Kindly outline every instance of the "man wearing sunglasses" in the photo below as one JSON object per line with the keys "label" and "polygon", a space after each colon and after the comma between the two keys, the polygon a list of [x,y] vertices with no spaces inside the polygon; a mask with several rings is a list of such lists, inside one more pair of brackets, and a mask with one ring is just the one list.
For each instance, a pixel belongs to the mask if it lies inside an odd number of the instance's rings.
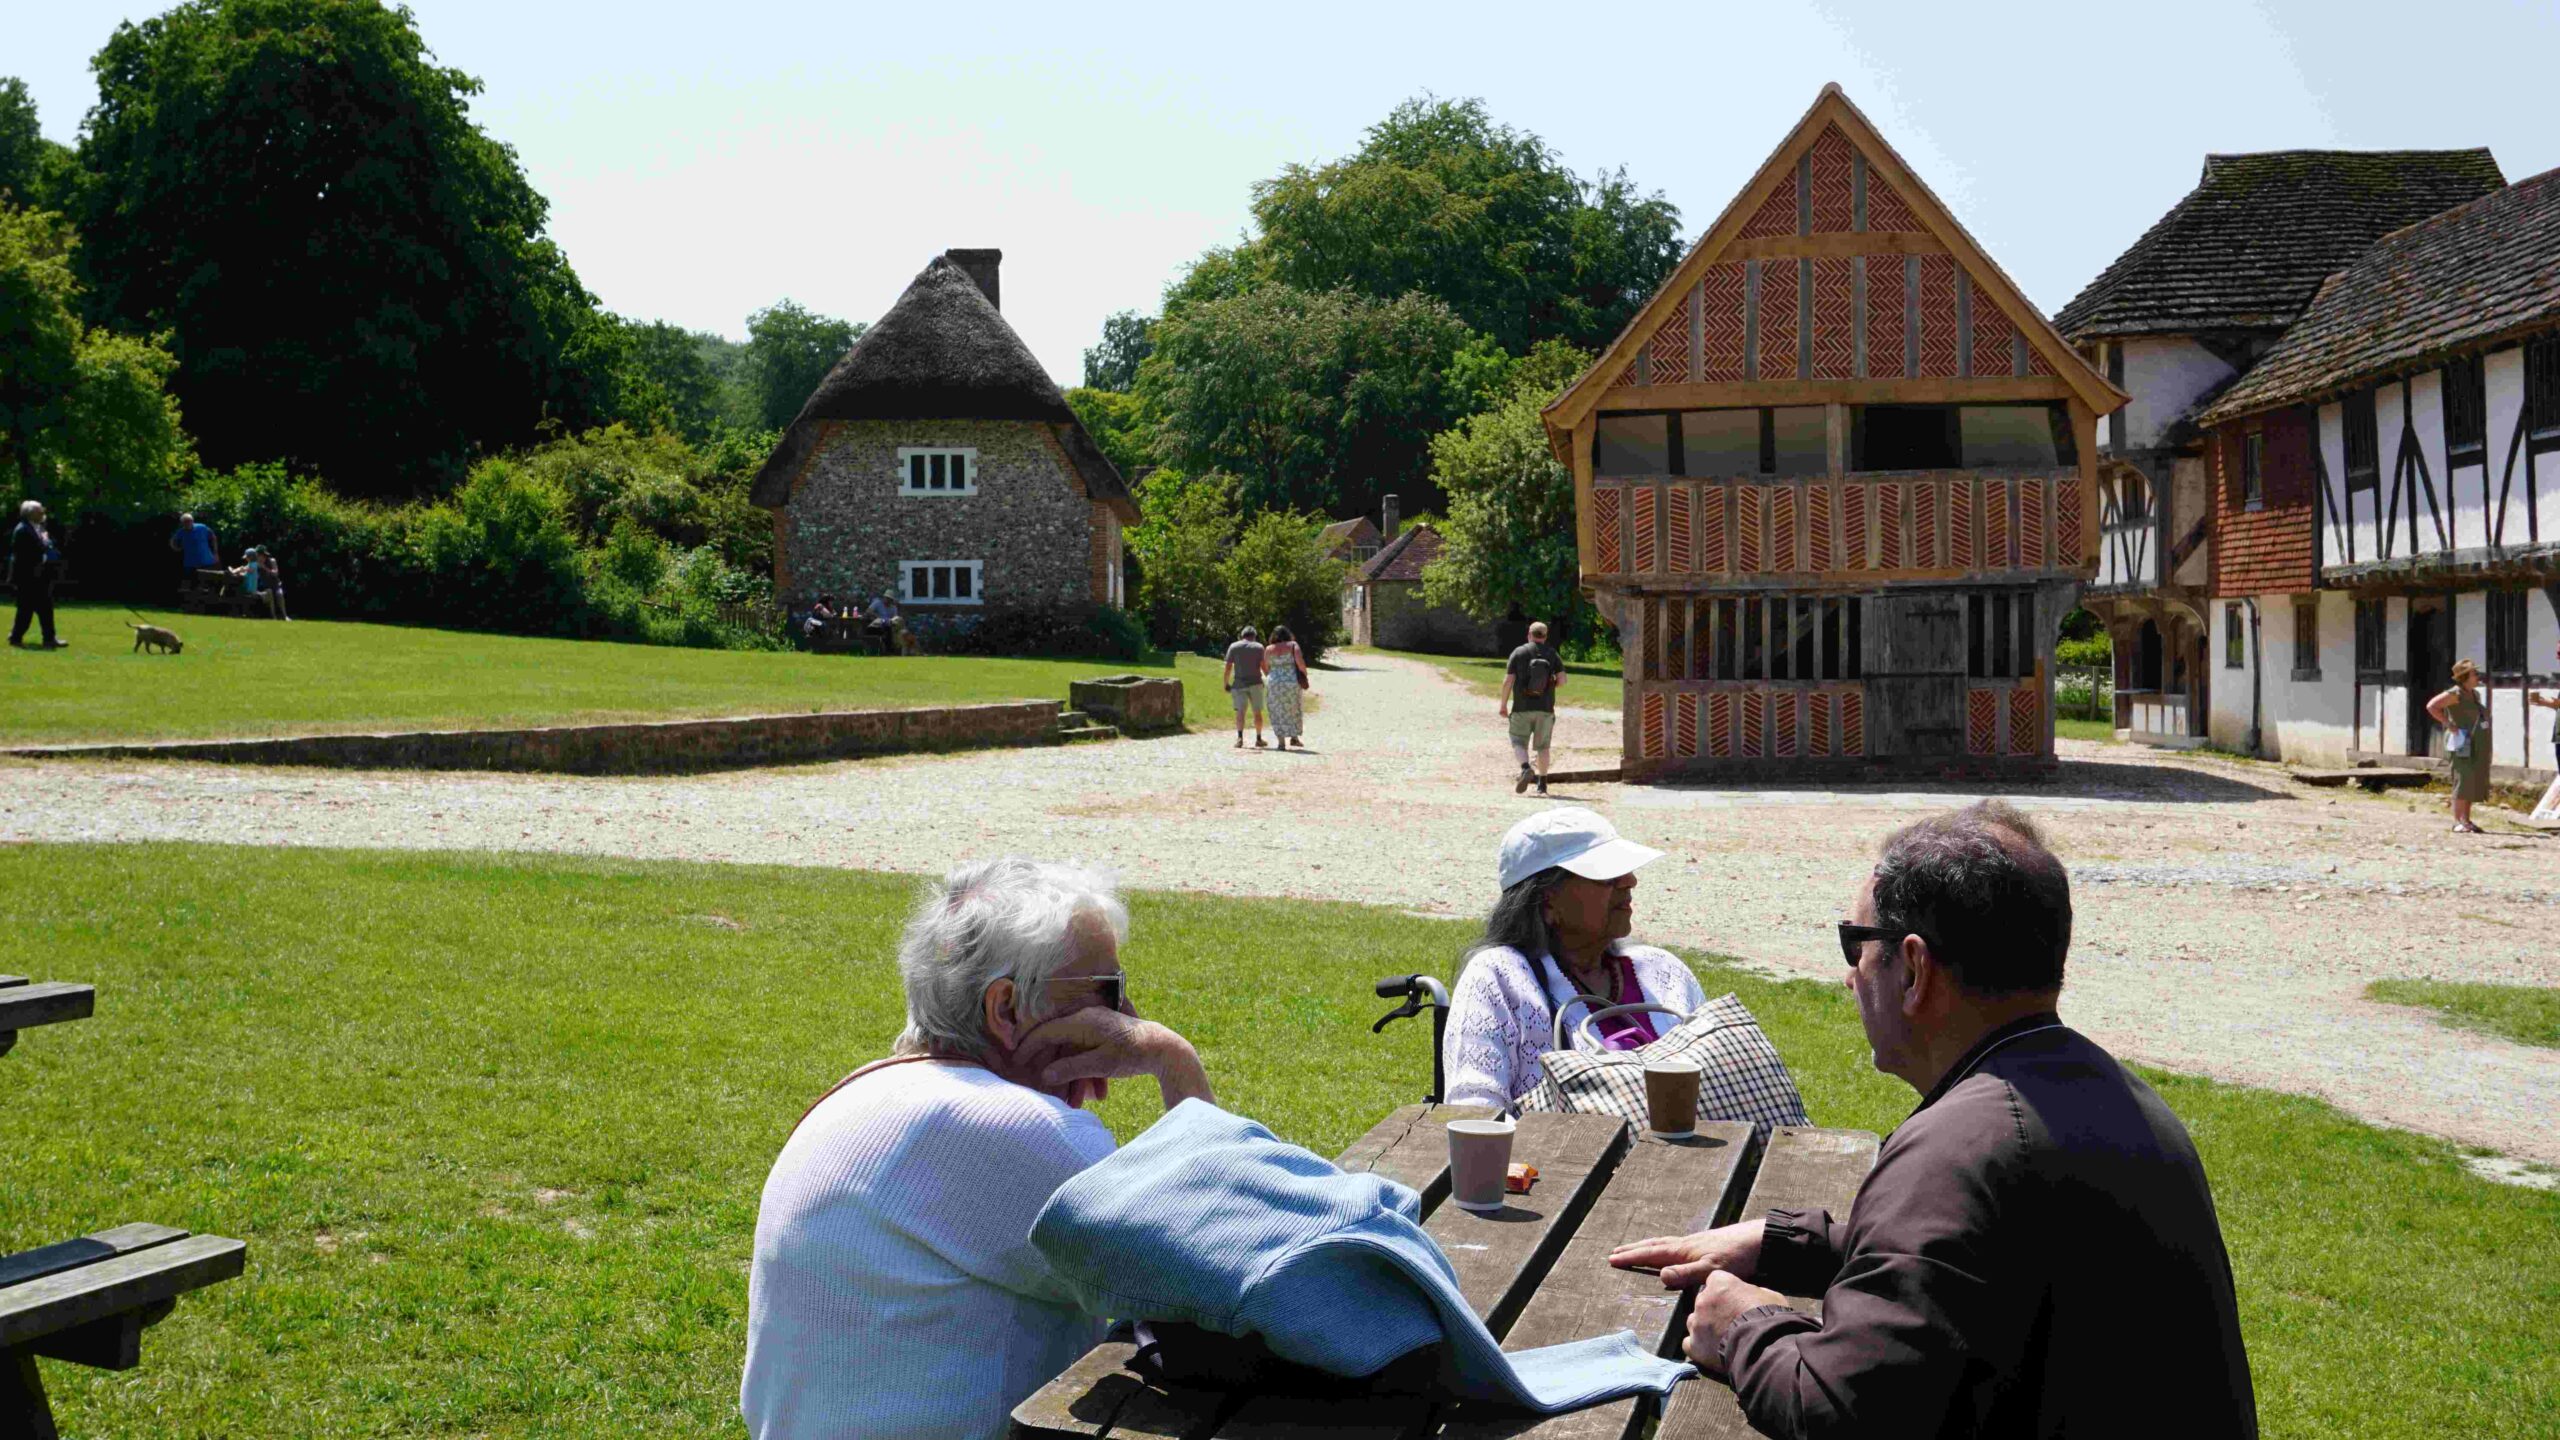
{"label": "man wearing sunglasses", "polygon": [[[1919,822],[1892,835],[1837,935],[1875,1066],[1911,1084],[1921,1105],[1888,1139],[1844,1223],[1824,1211],[1778,1211],[1731,1227],[1623,1246],[1613,1263],[1661,1266],[1665,1285],[1697,1288],[1685,1351],[1700,1367],[1726,1374],[1754,1427],[1764,1435],[2254,1437],[2257,1417],[2229,1264],[2203,1167],[2181,1123],[2146,1084],[2056,1015],[2073,923],[2066,872],[2026,816],[1997,800]],[[1820,1320],[1785,1307],[1784,1294],[1822,1296]]]}

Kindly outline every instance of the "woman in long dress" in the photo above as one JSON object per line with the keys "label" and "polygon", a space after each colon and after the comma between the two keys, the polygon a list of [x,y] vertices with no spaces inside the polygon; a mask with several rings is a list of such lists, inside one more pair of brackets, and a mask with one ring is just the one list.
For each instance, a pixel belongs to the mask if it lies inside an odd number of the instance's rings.
{"label": "woman in long dress", "polygon": [[2488,709],[2477,692],[2478,668],[2470,659],[2457,660],[2451,670],[2454,685],[2428,702],[2427,711],[2447,731],[2446,746],[2453,792],[2451,802],[2455,833],[2482,833],[2471,819],[2472,804],[2486,797],[2489,777]]}
{"label": "woman in long dress", "polygon": [[1303,751],[1303,693],[1311,689],[1303,655],[1289,627],[1275,626],[1264,656],[1267,715],[1280,748],[1287,749],[1294,743]]}

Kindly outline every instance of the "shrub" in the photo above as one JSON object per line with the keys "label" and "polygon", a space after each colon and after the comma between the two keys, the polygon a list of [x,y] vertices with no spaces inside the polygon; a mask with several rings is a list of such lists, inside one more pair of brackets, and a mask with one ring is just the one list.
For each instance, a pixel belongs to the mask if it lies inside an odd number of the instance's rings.
{"label": "shrub", "polygon": [[[920,626],[935,648],[956,654],[1107,659],[1117,661],[1145,660],[1153,651],[1144,628],[1130,613],[1108,605],[1088,605],[1063,611],[993,606],[965,625]],[[910,617],[910,626],[917,626],[917,617]]]}
{"label": "shrub", "polygon": [[2106,669],[2112,666],[2112,651],[2110,638],[2102,631],[2092,637],[2060,640],[2056,645],[2055,662],[2059,667],[2088,669]]}
{"label": "shrub", "polygon": [[1321,539],[1322,523],[1313,517],[1275,510],[1256,517],[1244,530],[1219,566],[1229,612],[1268,635],[1275,626],[1287,625],[1311,663],[1337,642],[1340,627],[1344,565],[1327,557]]}

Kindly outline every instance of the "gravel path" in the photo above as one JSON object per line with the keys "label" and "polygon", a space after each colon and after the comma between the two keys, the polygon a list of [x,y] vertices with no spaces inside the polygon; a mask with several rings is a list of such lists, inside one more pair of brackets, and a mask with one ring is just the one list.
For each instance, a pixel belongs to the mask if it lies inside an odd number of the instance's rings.
{"label": "gravel path", "polygon": [[[936,871],[961,857],[1005,851],[1085,856],[1140,886],[1365,900],[1432,914],[1474,915],[1490,898],[1493,845],[1504,828],[1537,801],[1510,793],[1507,747],[1491,704],[1425,664],[1357,654],[1323,677],[1307,755],[1233,749],[1228,734],[664,779],[624,779],[270,770],[174,765],[0,762],[0,840],[214,840],[228,843],[498,849]],[[2406,976],[2560,985],[2560,846],[2539,836],[2450,837],[2439,801],[2307,790],[2268,767],[2065,742],[2063,781],[2011,796],[2040,817],[2075,874],[2076,941],[2065,1015],[2123,1056],[2217,1078],[2322,1097],[2357,1115],[2560,1167],[2560,1054],[2448,1028],[2421,1012],[2362,1000],[2367,980]],[[1630,835],[1672,853],[1642,875],[1638,935],[1738,955],[1769,971],[1838,979],[1835,921],[1891,827],[1987,790],[1719,791],[1592,785],[1554,796],[1600,806]],[[1616,713],[1567,708],[1560,717],[1558,768],[1615,765]],[[1358,957],[1343,957],[1346,985],[1370,978]]]}

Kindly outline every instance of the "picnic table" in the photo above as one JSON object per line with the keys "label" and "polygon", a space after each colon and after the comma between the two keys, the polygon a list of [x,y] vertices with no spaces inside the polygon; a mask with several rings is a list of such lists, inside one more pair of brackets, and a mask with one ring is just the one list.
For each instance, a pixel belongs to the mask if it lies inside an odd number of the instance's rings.
{"label": "picnic table", "polygon": [[241,579],[225,568],[190,570],[182,579],[179,597],[181,609],[189,614],[218,613],[257,618],[272,618],[273,610],[263,594],[245,591]]}
{"label": "picnic table", "polygon": [[[1625,1241],[1704,1229],[1779,1208],[1824,1207],[1843,1215],[1874,1159],[1879,1139],[1869,1131],[1780,1127],[1760,1146],[1747,1123],[1702,1123],[1691,1139],[1665,1139],[1610,1117],[1532,1112],[1520,1117],[1512,1158],[1540,1171],[1534,1188],[1483,1215],[1448,1203],[1446,1122],[1490,1113],[1479,1107],[1411,1104],[1392,1113],[1339,1157],[1341,1168],[1387,1175],[1421,1194],[1425,1228],[1449,1256],[1465,1296],[1507,1350],[1534,1348],[1629,1328],[1662,1354],[1675,1355],[1686,1330],[1687,1296],[1663,1289],[1657,1276],[1608,1267],[1608,1252]],[[1549,1418],[1475,1402],[1441,1405],[1420,1397],[1360,1395],[1329,1399],[1157,1386],[1126,1368],[1136,1343],[1115,1337],[1094,1349],[1013,1411],[1015,1440],[1055,1437],[1129,1437],[1134,1440],[1281,1440],[1317,1435],[1362,1440],[1628,1440],[1652,1418],[1650,1400],[1626,1399]],[[1680,1383],[1662,1408],[1657,1440],[1724,1440],[1753,1434],[1727,1386],[1703,1376]]]}
{"label": "picnic table", "polygon": [[[140,1364],[140,1332],[169,1315],[181,1294],[243,1273],[244,1242],[152,1224],[130,1224],[0,1257],[0,1436],[55,1440],[59,1436],[37,1365],[39,1357],[121,1372]],[[90,1017],[94,1009],[94,987],[66,982],[33,983],[22,977],[0,975],[0,1055],[12,1048],[21,1030]]]}

